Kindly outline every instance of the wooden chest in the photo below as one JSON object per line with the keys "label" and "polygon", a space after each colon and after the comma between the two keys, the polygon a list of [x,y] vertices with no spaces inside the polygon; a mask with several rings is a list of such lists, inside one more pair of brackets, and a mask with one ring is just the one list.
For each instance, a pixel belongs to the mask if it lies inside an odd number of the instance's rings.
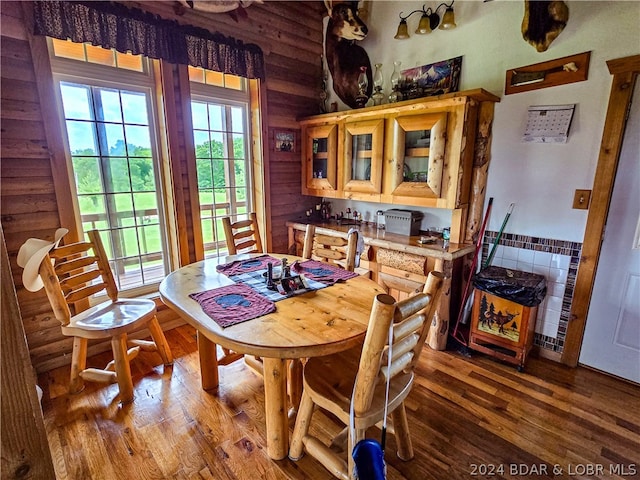
{"label": "wooden chest", "polygon": [[475,287],[469,343],[469,348],[476,350],[517,366],[518,371],[522,371],[528,354],[532,348],[538,306],[525,306],[479,289]]}

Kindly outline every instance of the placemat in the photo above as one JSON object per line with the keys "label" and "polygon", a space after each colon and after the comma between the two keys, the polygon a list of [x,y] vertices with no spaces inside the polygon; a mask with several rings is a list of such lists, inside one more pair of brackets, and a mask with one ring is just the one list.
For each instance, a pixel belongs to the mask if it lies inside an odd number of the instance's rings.
{"label": "placemat", "polygon": [[206,314],[222,327],[227,327],[273,312],[276,308],[273,302],[258,293],[250,287],[240,283],[230,285],[198,293],[188,295],[198,302]]}
{"label": "placemat", "polygon": [[291,266],[292,271],[304,275],[310,282],[311,280],[327,284],[332,284],[341,281],[345,281],[351,278],[358,276],[357,272],[352,272],[344,269],[338,266],[332,265],[327,263],[314,260],[308,260],[301,262],[296,262]]}
{"label": "placemat", "polygon": [[280,260],[269,255],[265,254],[265,255],[258,256],[251,258],[242,260],[238,260],[225,264],[216,266],[217,271],[229,277],[244,273],[252,272],[258,270],[267,270],[267,263],[271,263],[275,266],[282,264]]}

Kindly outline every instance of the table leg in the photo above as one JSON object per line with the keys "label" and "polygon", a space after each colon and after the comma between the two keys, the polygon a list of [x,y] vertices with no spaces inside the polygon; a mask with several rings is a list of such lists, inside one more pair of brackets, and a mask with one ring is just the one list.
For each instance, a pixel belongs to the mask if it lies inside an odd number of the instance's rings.
{"label": "table leg", "polygon": [[288,443],[287,396],[286,386],[287,382],[287,377],[286,360],[282,359],[263,357],[264,367],[265,405],[266,432],[267,442],[267,452],[270,458],[277,460],[285,458],[288,454]]}
{"label": "table leg", "polygon": [[198,331],[197,338],[199,356],[202,388],[205,390],[218,390],[219,383],[217,353],[217,345],[207,338]]}
{"label": "table leg", "polygon": [[290,359],[289,364],[288,381],[289,399],[291,406],[291,412],[289,413],[290,417],[294,417],[299,407],[302,395],[302,375],[303,367],[300,359]]}

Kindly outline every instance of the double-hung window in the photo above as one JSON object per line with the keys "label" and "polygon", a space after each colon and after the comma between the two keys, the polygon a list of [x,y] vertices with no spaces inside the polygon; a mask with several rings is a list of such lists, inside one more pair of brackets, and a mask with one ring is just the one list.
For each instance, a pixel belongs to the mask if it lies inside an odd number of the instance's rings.
{"label": "double-hung window", "polygon": [[161,165],[158,138],[154,81],[148,59],[82,44],[52,40],[52,65],[66,132],[66,146],[75,185],[77,203],[76,208],[84,231],[99,229],[118,285],[121,290],[136,289],[141,293],[152,288],[163,279],[170,270],[170,259],[165,218],[165,197],[162,190]]}
{"label": "double-hung window", "polygon": [[254,207],[252,165],[250,153],[249,104],[249,96],[246,79],[193,67],[189,67],[189,74],[191,82],[191,109],[200,205],[200,216],[202,228],[205,257],[219,256],[227,254],[224,232],[221,222],[222,217],[231,216],[235,219],[247,218],[247,214]]}

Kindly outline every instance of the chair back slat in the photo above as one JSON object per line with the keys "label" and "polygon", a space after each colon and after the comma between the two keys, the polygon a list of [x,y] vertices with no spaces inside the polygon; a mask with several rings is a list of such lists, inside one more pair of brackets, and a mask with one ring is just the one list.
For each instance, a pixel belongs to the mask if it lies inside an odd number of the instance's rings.
{"label": "chair back slat", "polygon": [[[101,273],[98,269],[93,269],[76,275],[63,278],[61,278],[59,274],[60,284],[63,291],[72,291],[80,286],[85,285],[100,277]],[[56,272],[59,273],[57,269],[56,268]]]}
{"label": "chair back slat", "polygon": [[222,222],[228,251],[231,256],[239,253],[264,253],[258,226],[257,216],[255,212],[251,212],[248,219],[232,222],[230,217],[223,217]]}
{"label": "chair back slat", "polygon": [[[430,272],[424,285],[423,292],[399,302],[388,295],[378,295],[374,301],[362,350],[354,392],[354,410],[356,415],[362,414],[370,408],[377,383],[388,378],[392,379],[402,372],[411,372],[424,345],[427,333],[440,298],[444,276],[439,272]],[[392,360],[390,370],[388,363],[388,352],[389,330],[393,320],[394,328],[392,332]]]}
{"label": "chair back slat", "polygon": [[106,284],[102,282],[101,283],[89,285],[85,287],[72,291],[65,296],[66,302],[69,304],[74,304],[82,300],[87,299],[96,294],[106,289]]}
{"label": "chair back slat", "polygon": [[339,247],[344,246],[348,244],[348,240],[341,237],[336,237],[317,234],[315,240],[315,241],[320,244]]}
{"label": "chair back slat", "polygon": [[316,230],[314,225],[308,224],[306,230],[302,257],[306,259],[313,259],[339,265],[350,271],[354,271],[357,246],[357,234],[353,232],[349,234],[347,239],[320,234],[316,234]]}
{"label": "chair back slat", "polygon": [[69,257],[86,252],[92,248],[91,244],[87,242],[78,242],[72,244],[59,246],[49,253],[51,257],[55,259],[59,259]]}
{"label": "chair back slat", "polygon": [[381,381],[386,381],[388,377],[392,378],[400,373],[405,371],[411,364],[413,357],[414,357],[413,352],[407,352],[392,362],[390,371],[388,365],[383,363],[380,369],[380,373]]}
{"label": "chair back slat", "polygon": [[[96,263],[96,256],[85,256],[76,258],[75,258],[57,263],[55,267],[56,273],[60,276],[73,272],[77,270],[82,270],[86,267]],[[63,259],[67,257],[62,257],[59,256],[57,257]]]}

